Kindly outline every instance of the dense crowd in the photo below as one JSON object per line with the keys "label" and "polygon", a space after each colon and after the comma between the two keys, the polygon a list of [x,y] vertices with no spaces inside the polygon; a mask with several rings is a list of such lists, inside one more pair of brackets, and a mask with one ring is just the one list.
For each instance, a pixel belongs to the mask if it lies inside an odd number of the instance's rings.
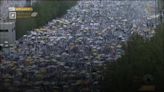
{"label": "dense crowd", "polygon": [[109,62],[112,62],[119,58],[124,52],[122,49],[122,44],[126,44],[126,42],[130,36],[136,33],[144,37],[149,38],[153,36],[156,23],[157,23],[154,18],[150,18],[151,14],[155,14],[154,10],[150,12],[146,11],[146,7],[147,3],[151,7],[155,6],[155,1],[145,1],[141,2],[137,1],[99,1],[95,0],[83,1],[83,0],[78,2],[76,6],[72,7],[68,12],[63,18],[53,20],[46,25],[41,28],[33,30],[29,34],[25,35],[20,39],[16,42],[16,46],[11,49],[9,53],[4,53],[4,59],[0,64],[0,86],[6,87],[10,90],[25,90],[22,92],[40,92],[40,90],[47,92],[52,92],[55,90],[61,92],[100,92],[100,87],[99,82],[103,78],[101,70],[102,70],[102,66]]}

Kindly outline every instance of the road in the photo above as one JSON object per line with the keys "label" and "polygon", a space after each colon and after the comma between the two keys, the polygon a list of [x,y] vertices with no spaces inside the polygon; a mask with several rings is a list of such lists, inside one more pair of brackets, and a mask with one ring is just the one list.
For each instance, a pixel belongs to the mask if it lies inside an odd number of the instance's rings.
{"label": "road", "polygon": [[50,90],[52,86],[60,90],[60,92],[100,92],[99,86],[100,88],[99,82],[102,78],[101,71],[101,67],[107,63],[117,60],[124,52],[122,49],[122,44],[125,44],[128,40],[135,32],[147,39],[152,37],[155,33],[154,29],[158,23],[155,19],[150,17],[155,15],[155,1],[111,1],[107,0],[100,2],[96,0],[82,0],[77,3],[77,5],[68,10],[67,14],[61,18],[55,19],[49,22],[44,26],[40,29],[31,30],[31,32],[23,37],[17,41],[16,46],[9,54],[5,54],[5,61],[0,64],[0,72],[3,78],[11,78],[15,86],[24,85],[47,85],[49,90]]}

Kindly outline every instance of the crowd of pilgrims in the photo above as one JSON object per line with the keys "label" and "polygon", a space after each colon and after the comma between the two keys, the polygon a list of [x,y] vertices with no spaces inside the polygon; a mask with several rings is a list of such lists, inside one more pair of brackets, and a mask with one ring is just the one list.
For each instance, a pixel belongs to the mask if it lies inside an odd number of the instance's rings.
{"label": "crowd of pilgrims", "polygon": [[148,19],[149,16],[146,11],[144,11],[146,2],[153,6],[155,4],[151,1],[141,2],[134,1],[132,2],[124,1],[99,1],[95,0],[83,1],[77,1],[77,5],[68,10],[67,14],[61,18],[52,20],[46,25],[39,29],[35,29],[15,42],[17,44],[12,48],[11,48],[9,53],[4,53],[3,55],[4,59],[0,62],[0,87],[3,89],[7,88],[8,91],[14,92],[100,92],[100,81],[103,80],[102,71],[104,68],[103,66],[107,63],[112,62],[116,60],[121,57],[124,52],[122,49],[122,44],[126,44],[127,40],[132,34],[137,33],[144,37],[152,37],[154,33],[155,21]]}

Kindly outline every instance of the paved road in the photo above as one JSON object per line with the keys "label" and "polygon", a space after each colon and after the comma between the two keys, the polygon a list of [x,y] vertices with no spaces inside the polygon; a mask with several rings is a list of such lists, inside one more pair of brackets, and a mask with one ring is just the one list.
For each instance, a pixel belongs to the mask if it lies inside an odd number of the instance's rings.
{"label": "paved road", "polygon": [[[40,29],[33,30],[28,34],[23,37],[17,41],[16,46],[10,53],[6,53],[5,57],[5,61],[0,64],[0,73],[2,78],[10,78],[15,86],[24,85],[47,85],[49,90],[52,89],[52,85],[62,92],[100,92],[99,87],[99,82],[102,78],[101,71],[101,66],[107,63],[115,60],[120,57],[124,52],[121,47],[129,38],[132,34],[137,33],[145,38],[149,38],[153,36],[155,32],[154,29],[156,27],[155,14],[155,2],[153,1],[110,1],[108,0],[100,2],[96,0],[80,0],[75,7],[72,7],[64,17],[58,19],[54,19]],[[4,81],[0,83],[6,83],[5,79]]]}

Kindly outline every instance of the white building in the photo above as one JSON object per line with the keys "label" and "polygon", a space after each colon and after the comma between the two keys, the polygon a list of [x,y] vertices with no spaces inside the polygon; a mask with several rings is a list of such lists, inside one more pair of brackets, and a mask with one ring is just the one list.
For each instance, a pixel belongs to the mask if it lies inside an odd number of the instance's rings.
{"label": "white building", "polygon": [[9,46],[13,46],[15,42],[16,38],[15,27],[15,22],[0,22],[0,45],[2,45],[2,48],[6,43],[7,42]]}

